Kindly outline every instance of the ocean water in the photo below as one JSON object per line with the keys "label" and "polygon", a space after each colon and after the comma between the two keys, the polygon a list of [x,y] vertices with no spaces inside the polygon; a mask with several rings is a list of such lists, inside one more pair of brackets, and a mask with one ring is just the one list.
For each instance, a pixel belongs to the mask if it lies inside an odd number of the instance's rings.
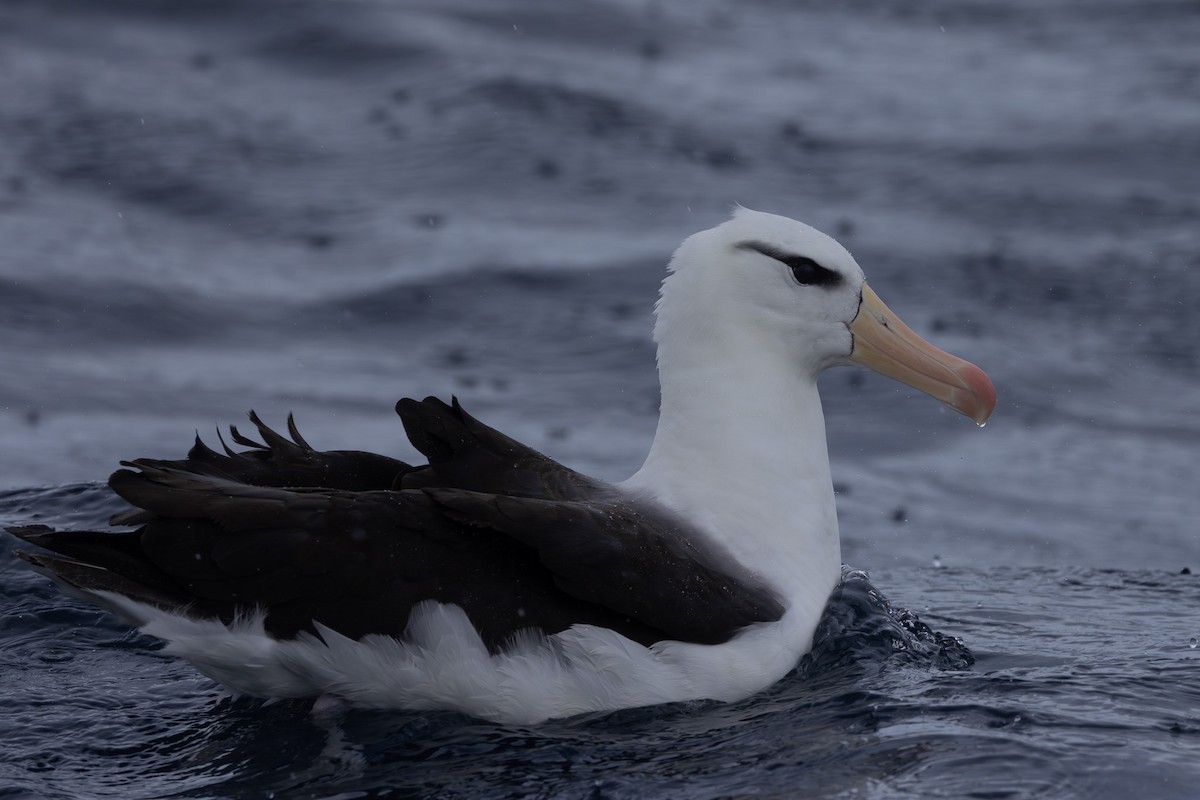
{"label": "ocean water", "polygon": [[1200,796],[1200,507],[1200,357],[1200,199],[1200,9],[1193,2],[924,2],[914,5],[642,0],[257,2],[8,0],[0,15],[0,523],[99,526],[121,506],[101,484],[122,457],[179,457],[192,441],[254,408],[271,424],[291,411],[314,446],[412,455],[391,408],[398,396],[456,395],[482,419],[585,472],[617,480],[641,464],[658,410],[649,312],[670,251],[685,235],[720,222],[734,203],[804,219],[844,241],[888,304],[918,331],[990,373],[1001,401],[984,430],[870,373],[831,371],[822,383],[847,564],[856,567],[829,608],[815,652],[776,688],[741,703],[673,705],[508,729],[455,715],[351,712],[331,704],[238,702],[114,618],[64,597],[11,556],[12,539],[0,537],[0,797],[1167,797]]}

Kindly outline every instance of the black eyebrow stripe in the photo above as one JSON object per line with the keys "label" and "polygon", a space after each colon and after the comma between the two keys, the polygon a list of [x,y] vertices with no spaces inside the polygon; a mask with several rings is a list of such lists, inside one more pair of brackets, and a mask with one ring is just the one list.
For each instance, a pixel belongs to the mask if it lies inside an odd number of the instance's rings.
{"label": "black eyebrow stripe", "polygon": [[812,280],[806,283],[825,287],[831,287],[839,285],[844,282],[843,276],[837,272],[824,267],[809,257],[787,252],[772,245],[757,241],[751,240],[738,243],[736,248],[752,250],[761,254],[779,261],[793,270],[806,269],[812,276]]}

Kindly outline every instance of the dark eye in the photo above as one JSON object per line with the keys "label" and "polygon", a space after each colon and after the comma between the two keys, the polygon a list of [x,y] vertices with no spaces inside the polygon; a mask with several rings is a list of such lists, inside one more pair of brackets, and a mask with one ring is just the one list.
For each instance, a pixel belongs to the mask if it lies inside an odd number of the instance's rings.
{"label": "dark eye", "polygon": [[809,257],[787,252],[769,244],[755,241],[740,242],[736,247],[752,250],[781,262],[788,267],[797,283],[806,286],[819,286],[829,288],[840,285],[844,280],[838,272],[824,267]]}
{"label": "dark eye", "polygon": [[830,271],[822,267],[810,258],[799,256],[792,256],[783,261],[790,269],[795,280],[802,285],[814,285],[826,282]]}

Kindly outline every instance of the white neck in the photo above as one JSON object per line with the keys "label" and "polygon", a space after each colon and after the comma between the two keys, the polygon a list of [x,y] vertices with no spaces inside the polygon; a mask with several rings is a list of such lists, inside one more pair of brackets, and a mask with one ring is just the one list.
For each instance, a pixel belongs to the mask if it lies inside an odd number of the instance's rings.
{"label": "white neck", "polygon": [[660,340],[659,360],[662,385],[661,415],[653,445],[643,467],[624,486],[649,495],[697,525],[744,566],[759,575],[791,604],[814,608],[818,615],[840,576],[840,544],[821,404],[814,375],[799,367],[781,346],[772,352],[770,342],[743,340],[726,328],[717,342],[709,341],[699,348],[694,338],[671,336],[672,348]]}

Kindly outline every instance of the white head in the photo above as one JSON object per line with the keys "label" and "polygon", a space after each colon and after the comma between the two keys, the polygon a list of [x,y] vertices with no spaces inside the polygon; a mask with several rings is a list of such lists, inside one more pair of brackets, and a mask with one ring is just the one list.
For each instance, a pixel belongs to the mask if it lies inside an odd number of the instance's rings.
{"label": "white head", "polygon": [[757,361],[773,369],[797,370],[811,378],[828,366],[856,362],[926,392],[981,423],[994,407],[994,389],[981,370],[930,345],[905,326],[867,286],[862,270],[844,246],[810,226],[788,218],[738,207],[730,221],[687,238],[674,253],[656,310],[655,340],[659,345],[660,366],[669,361],[673,370],[722,358]]}
{"label": "white head", "polygon": [[670,351],[677,340],[694,350],[729,347],[742,350],[737,357],[751,357],[764,347],[789,352],[788,362],[815,375],[821,369],[846,360],[854,349],[848,325],[857,315],[864,276],[854,258],[836,241],[802,222],[739,207],[730,221],[687,238],[673,256],[656,311],[655,341]]}

